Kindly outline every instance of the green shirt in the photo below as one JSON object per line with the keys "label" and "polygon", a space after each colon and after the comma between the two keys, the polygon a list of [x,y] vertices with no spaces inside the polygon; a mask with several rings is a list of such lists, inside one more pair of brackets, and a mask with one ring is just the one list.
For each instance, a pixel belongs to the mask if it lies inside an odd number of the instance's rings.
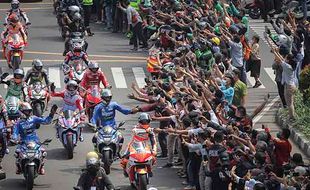
{"label": "green shirt", "polygon": [[233,105],[238,106],[242,105],[241,104],[241,101],[243,97],[247,95],[247,85],[240,80],[239,80],[235,83],[234,88],[234,92]]}
{"label": "green shirt", "polygon": [[24,98],[23,97],[23,83],[17,84],[12,80],[10,80],[9,83],[7,92],[6,97],[7,99],[10,96],[14,96],[20,99]]}
{"label": "green shirt", "polygon": [[84,0],[82,1],[83,5],[93,5],[93,0]]}

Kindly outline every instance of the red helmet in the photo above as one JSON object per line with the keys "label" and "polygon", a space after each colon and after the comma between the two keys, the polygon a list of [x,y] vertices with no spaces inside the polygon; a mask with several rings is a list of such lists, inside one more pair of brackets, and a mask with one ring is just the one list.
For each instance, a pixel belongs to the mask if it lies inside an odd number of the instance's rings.
{"label": "red helmet", "polygon": [[15,14],[11,14],[8,19],[11,23],[15,23],[19,22],[19,17]]}

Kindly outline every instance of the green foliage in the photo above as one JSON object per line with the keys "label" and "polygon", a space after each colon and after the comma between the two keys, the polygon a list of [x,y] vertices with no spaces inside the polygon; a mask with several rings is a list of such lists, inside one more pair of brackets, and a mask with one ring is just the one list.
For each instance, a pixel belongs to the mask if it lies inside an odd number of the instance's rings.
{"label": "green foliage", "polygon": [[310,139],[310,99],[305,100],[303,97],[303,95],[298,91],[295,96],[294,107],[295,105],[296,117],[296,121],[292,124],[296,127],[308,138]]}
{"label": "green foliage", "polygon": [[302,71],[300,75],[299,87],[303,95],[303,97],[305,101],[309,101],[310,99],[310,65],[309,65],[305,67]]}

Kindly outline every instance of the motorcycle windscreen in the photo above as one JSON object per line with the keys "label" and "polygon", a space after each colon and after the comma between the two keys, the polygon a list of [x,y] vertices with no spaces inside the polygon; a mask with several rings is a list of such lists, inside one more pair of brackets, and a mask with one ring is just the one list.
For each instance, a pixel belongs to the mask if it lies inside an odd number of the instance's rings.
{"label": "motorcycle windscreen", "polygon": [[65,110],[63,113],[66,120],[68,120],[72,119],[73,115],[74,112],[70,110]]}
{"label": "motorcycle windscreen", "polygon": [[19,98],[18,98],[14,96],[9,96],[6,100],[6,104],[8,113],[14,113],[18,112],[19,104],[20,101]]}
{"label": "motorcycle windscreen", "polygon": [[132,144],[132,148],[137,152],[135,153],[139,153],[137,154],[142,153],[149,152],[149,151],[146,147],[145,143],[136,141],[135,140]]}

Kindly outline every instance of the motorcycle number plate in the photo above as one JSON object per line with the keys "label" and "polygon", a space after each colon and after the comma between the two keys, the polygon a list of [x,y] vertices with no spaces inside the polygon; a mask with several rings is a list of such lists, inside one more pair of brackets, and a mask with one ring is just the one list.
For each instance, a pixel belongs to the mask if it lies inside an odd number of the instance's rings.
{"label": "motorcycle number plate", "polygon": [[89,189],[92,190],[96,190],[96,188],[97,187],[93,186]]}

